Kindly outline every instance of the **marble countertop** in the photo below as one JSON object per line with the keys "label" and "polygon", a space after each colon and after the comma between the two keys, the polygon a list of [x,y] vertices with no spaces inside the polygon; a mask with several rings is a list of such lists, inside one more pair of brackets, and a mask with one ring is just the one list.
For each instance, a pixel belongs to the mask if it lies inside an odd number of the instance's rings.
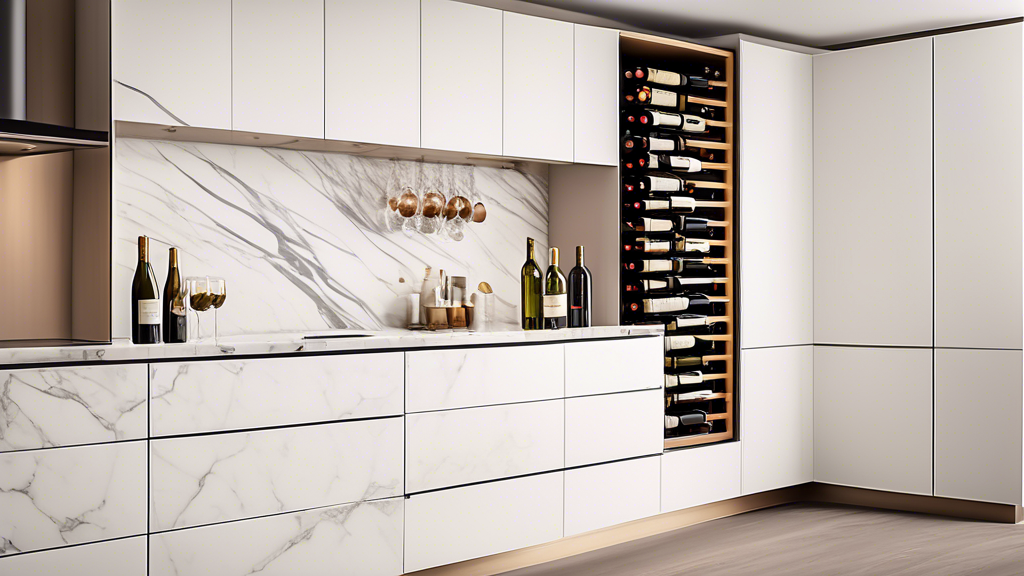
{"label": "marble countertop", "polygon": [[0,366],[43,363],[146,360],[155,359],[182,359],[299,353],[384,350],[412,348],[524,343],[646,336],[663,333],[662,327],[653,326],[600,326],[549,331],[520,331],[484,332],[450,331],[442,332],[409,331],[397,329],[377,332],[359,331],[336,331],[309,333],[283,333],[227,337],[215,342],[175,344],[135,345],[127,340],[115,340],[112,344],[16,348],[0,348]]}

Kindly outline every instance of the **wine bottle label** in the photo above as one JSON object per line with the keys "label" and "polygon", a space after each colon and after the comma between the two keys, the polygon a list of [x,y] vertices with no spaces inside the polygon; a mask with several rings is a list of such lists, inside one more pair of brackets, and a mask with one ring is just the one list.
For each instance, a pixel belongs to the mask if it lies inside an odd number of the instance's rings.
{"label": "wine bottle label", "polygon": [[679,418],[675,416],[669,415],[664,415],[665,423],[665,428],[669,429],[677,427],[679,424]]}
{"label": "wine bottle label", "polygon": [[678,278],[677,280],[680,284],[687,285],[703,285],[716,283],[715,282],[719,279],[711,278]]}
{"label": "wine bottle label", "polygon": [[674,207],[670,201],[666,200],[644,200],[644,206],[645,210],[666,210]]}
{"label": "wine bottle label", "polygon": [[652,232],[665,232],[672,231],[673,227],[671,220],[648,218],[643,218],[644,230]]}
{"label": "wine bottle label", "polygon": [[651,191],[679,191],[681,186],[681,181],[677,179],[654,176],[650,176],[648,177],[651,187]]}
{"label": "wine bottle label", "polygon": [[651,90],[651,104],[658,106],[675,107],[677,104],[677,94],[674,92],[655,88]]}
{"label": "wine bottle label", "polygon": [[687,197],[672,197],[670,200],[671,204],[671,208],[692,211],[694,211],[696,207],[696,199]]}
{"label": "wine bottle label", "polygon": [[649,169],[659,169],[659,164],[657,155],[653,154],[648,154],[649,157],[648,166]]}
{"label": "wine bottle label", "polygon": [[543,312],[544,318],[558,318],[567,316],[567,294],[555,294],[553,295],[543,295]]}
{"label": "wine bottle label", "polygon": [[710,243],[707,241],[686,240],[684,243],[684,251],[691,252],[710,253]]}
{"label": "wine bottle label", "polygon": [[161,321],[161,301],[158,299],[140,299],[138,302],[138,323],[141,325],[159,325]]}
{"label": "wine bottle label", "polygon": [[645,239],[641,241],[645,253],[668,253],[671,249],[671,241],[652,241]]}
{"label": "wine bottle label", "polygon": [[673,330],[686,327],[703,326],[711,325],[710,324],[706,316],[692,315],[684,315],[675,318],[675,320],[669,324],[669,329]]}
{"label": "wine bottle label", "polygon": [[682,130],[689,132],[705,132],[707,128],[705,119],[698,116],[688,115],[682,115]]}
{"label": "wine bottle label", "polygon": [[696,391],[687,393],[675,394],[672,399],[675,401],[683,401],[700,399],[713,394],[712,390],[700,390]]}
{"label": "wine bottle label", "polygon": [[649,111],[653,119],[653,126],[680,127],[683,123],[683,115],[667,113],[655,111]]}
{"label": "wine bottle label", "polygon": [[689,298],[683,297],[675,297],[671,298],[651,299],[644,299],[644,313],[660,313],[686,310],[689,306]]}
{"label": "wine bottle label", "polygon": [[671,272],[673,269],[673,262],[670,260],[645,260],[643,264],[642,272]]}
{"label": "wine bottle label", "polygon": [[648,140],[649,144],[649,149],[655,151],[673,151],[676,149],[675,145],[675,141],[671,139],[650,137]]}
{"label": "wine bottle label", "polygon": [[648,74],[648,79],[650,82],[664,85],[679,86],[681,82],[681,75],[678,73],[662,70],[650,68],[647,68]]}
{"label": "wine bottle label", "polygon": [[677,381],[679,385],[688,385],[692,384],[703,383],[704,380],[702,371],[695,371],[691,372],[688,372],[676,375]]}
{"label": "wine bottle label", "polygon": [[642,281],[644,286],[645,291],[658,290],[664,290],[668,288],[668,282],[664,280],[650,280],[646,279]]}
{"label": "wine bottle label", "polygon": [[702,164],[700,160],[694,158],[679,156],[667,156],[667,162],[670,167],[674,169],[684,170],[691,173],[696,172],[700,172],[702,169]]}
{"label": "wine bottle label", "polygon": [[689,349],[695,347],[696,339],[694,336],[684,335],[679,336],[669,336],[665,337],[666,350],[674,350]]}

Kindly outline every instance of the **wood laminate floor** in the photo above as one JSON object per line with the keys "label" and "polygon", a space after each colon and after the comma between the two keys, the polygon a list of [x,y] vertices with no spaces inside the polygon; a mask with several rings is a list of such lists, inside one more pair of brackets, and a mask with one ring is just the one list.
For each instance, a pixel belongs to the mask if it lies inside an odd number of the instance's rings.
{"label": "wood laminate floor", "polygon": [[941,576],[964,575],[981,576],[1024,575],[1024,525],[984,523],[933,516],[830,505],[794,504],[738,515],[508,573],[502,576],[621,576],[670,576],[681,575],[718,576],[825,575],[890,576]]}

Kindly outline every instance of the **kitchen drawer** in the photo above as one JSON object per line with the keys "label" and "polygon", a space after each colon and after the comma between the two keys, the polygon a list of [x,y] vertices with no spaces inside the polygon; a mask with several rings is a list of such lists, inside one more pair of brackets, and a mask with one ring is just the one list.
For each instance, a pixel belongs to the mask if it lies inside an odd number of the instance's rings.
{"label": "kitchen drawer", "polygon": [[397,417],[260,431],[153,440],[151,444],[151,501],[150,528],[156,531],[292,511],[403,495],[403,418]]}
{"label": "kitchen drawer", "polygon": [[537,402],[406,415],[406,488],[409,493],[558,469],[564,467],[564,400]]}
{"label": "kitchen drawer", "polygon": [[92,576],[147,576],[146,536],[136,537],[13,556],[0,559],[0,576],[34,576],[57,575]]}
{"label": "kitchen drawer", "polygon": [[565,393],[567,397],[656,388],[661,388],[664,381],[664,340],[661,336],[572,343],[565,345]]}
{"label": "kitchen drawer", "polygon": [[255,574],[265,575],[340,576],[395,576],[402,573],[403,553],[403,499],[395,498],[305,511],[296,513],[161,533],[151,535],[149,548],[150,576],[241,576]]}
{"label": "kitchen drawer", "polygon": [[661,456],[655,456],[569,470],[565,471],[565,537],[660,514]]}
{"label": "kitchen drawer", "polygon": [[150,364],[152,397],[151,422],[152,435],[157,436],[240,429],[403,414],[403,371],[402,352],[233,361],[214,361]]}
{"label": "kitchen drawer", "polygon": [[565,414],[565,466],[571,467],[627,458],[661,453],[663,449],[664,421],[663,395],[661,389],[644,391],[566,399]]}
{"label": "kitchen drawer", "polygon": [[146,441],[131,442],[0,454],[0,555],[92,542],[146,533]]}
{"label": "kitchen drawer", "polygon": [[439,491],[411,496],[406,502],[405,571],[410,572],[521,548],[559,539],[563,534],[563,471]]}
{"label": "kitchen drawer", "polygon": [[77,367],[0,371],[0,452],[146,438],[147,399],[147,376],[145,364]]}
{"label": "kitchen drawer", "polygon": [[740,443],[732,442],[718,445],[698,447],[668,452],[662,455],[661,506],[662,513],[688,508],[738,497],[741,492]]}
{"label": "kitchen drawer", "polygon": [[417,412],[561,398],[564,392],[564,346],[559,344],[467,349],[416,351],[406,353],[406,412]]}

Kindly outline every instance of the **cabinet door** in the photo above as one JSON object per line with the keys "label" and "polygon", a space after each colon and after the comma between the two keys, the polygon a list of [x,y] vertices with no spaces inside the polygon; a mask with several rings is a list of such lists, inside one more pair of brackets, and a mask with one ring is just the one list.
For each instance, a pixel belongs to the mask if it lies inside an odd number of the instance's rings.
{"label": "cabinet door", "polygon": [[961,350],[939,349],[935,351],[935,387],[934,490],[936,496],[1013,504],[1021,504],[1022,491],[1022,387],[1022,352],[997,350]]}
{"label": "cabinet door", "polygon": [[813,477],[813,346],[801,346],[748,350],[742,351],[740,427],[743,431],[742,454],[742,489],[745,495],[810,482]]}
{"label": "cabinet door", "polygon": [[741,442],[731,442],[668,452],[662,456],[661,512],[664,513],[730,499],[741,495]]}
{"label": "cabinet door", "polygon": [[231,129],[231,81],[232,73],[231,50],[231,0],[112,0],[112,70],[114,119],[170,125]]}
{"label": "cabinet door", "polygon": [[739,126],[741,180],[743,184],[743,200],[740,206],[741,243],[740,276],[743,304],[741,308],[741,345],[746,348],[810,344],[814,342],[813,325],[813,109],[812,56],[742,41],[739,54],[739,103],[743,118]]}
{"label": "cabinet door", "polygon": [[654,454],[662,452],[664,437],[664,394],[660,389],[625,393],[572,398],[565,400],[565,466],[570,467]]}
{"label": "cabinet door", "polygon": [[659,335],[655,337],[632,338],[628,339],[569,343],[565,345],[565,396],[571,397],[655,388],[661,388],[664,382],[664,339]]}
{"label": "cabinet door", "polygon": [[618,165],[619,31],[575,24],[574,75],[573,146],[574,162],[578,164],[592,164],[614,166]]}
{"label": "cabinet door", "polygon": [[420,0],[379,0],[372,2],[357,0],[325,0],[325,40],[326,138],[332,139],[411,147],[420,147]]}
{"label": "cabinet door", "polygon": [[819,347],[814,352],[814,480],[818,482],[897,492],[932,495],[932,349],[920,349]]}
{"label": "cabinet door", "polygon": [[51,575],[72,574],[76,576],[147,576],[147,538],[143,536],[134,537],[15,556],[0,559],[0,574],[12,576],[21,575]]}
{"label": "cabinet door", "polygon": [[656,515],[660,512],[660,495],[661,455],[569,470],[565,471],[565,536],[569,536]]}
{"label": "cabinet door", "polygon": [[497,155],[502,154],[502,11],[449,0],[423,0],[421,7],[421,146],[425,148]]}
{"label": "cabinet door", "polygon": [[324,0],[292,0],[286,3],[275,0],[234,0],[232,4],[232,126],[234,130],[317,138],[324,138]]}
{"label": "cabinet door", "polygon": [[1021,23],[935,37],[935,238],[935,346],[949,347],[996,348],[1022,348],[1022,169],[1022,78]]}
{"label": "cabinet door", "polygon": [[932,39],[926,38],[814,56],[814,326],[816,343],[910,346],[931,346],[932,338]]}
{"label": "cabinet door", "polygon": [[505,11],[503,30],[503,155],[508,156],[573,162],[574,31],[572,23],[563,22]]}

